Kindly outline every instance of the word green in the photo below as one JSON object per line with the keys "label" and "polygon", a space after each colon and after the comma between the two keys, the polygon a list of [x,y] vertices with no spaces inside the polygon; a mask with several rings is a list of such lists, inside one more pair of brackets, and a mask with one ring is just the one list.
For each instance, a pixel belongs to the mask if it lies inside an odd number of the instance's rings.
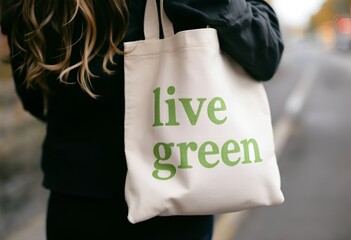
{"label": "word green", "polygon": [[[156,159],[154,163],[154,170],[152,175],[155,179],[162,180],[168,180],[172,178],[176,175],[177,169],[187,170],[193,168],[189,160],[188,155],[188,151],[197,152],[197,159],[202,167],[210,169],[216,167],[222,161],[226,166],[233,167],[240,163],[245,164],[257,163],[262,162],[258,144],[255,139],[245,139],[240,142],[242,146],[242,149],[236,140],[229,140],[224,143],[221,148],[213,141],[207,141],[199,145],[194,142],[184,142],[176,144],[174,143],[165,143],[161,142],[154,145],[153,152]],[[180,159],[178,166],[165,162],[172,157],[173,150],[178,151]],[[211,159],[216,158],[218,159],[214,161],[210,161],[208,157],[212,156]],[[253,153],[254,159],[252,159],[252,151]]]}

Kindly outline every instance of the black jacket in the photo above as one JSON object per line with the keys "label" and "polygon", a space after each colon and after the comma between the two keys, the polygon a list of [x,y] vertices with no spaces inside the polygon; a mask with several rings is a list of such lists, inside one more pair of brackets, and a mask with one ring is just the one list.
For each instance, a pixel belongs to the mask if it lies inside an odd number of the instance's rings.
{"label": "black jacket", "polygon": [[[39,119],[47,123],[47,132],[42,150],[42,167],[44,174],[43,184],[46,188],[67,194],[124,199],[123,189],[126,170],[123,129],[124,119],[124,97],[123,56],[116,56],[115,74],[109,76],[103,72],[101,66],[102,59],[98,56],[92,60],[91,67],[98,78],[93,80],[94,91],[101,96],[97,99],[93,99],[81,90],[78,84],[70,85],[60,84],[54,74],[49,74],[47,78],[52,93],[49,95],[47,116],[43,114],[43,98],[40,89],[27,89],[23,83],[26,72],[15,71],[23,60],[15,47],[11,50],[11,62],[17,92],[26,110]],[[269,5],[262,0],[165,0],[165,11],[173,23],[176,31],[203,27],[210,25],[218,30],[222,50],[226,52],[257,80],[269,80],[274,74],[279,64],[283,51],[283,44],[278,22],[275,13]],[[125,41],[138,40],[143,39],[143,22],[145,0],[129,0],[129,6],[130,18],[128,31],[125,37]],[[2,19],[2,31],[9,36],[9,44],[12,45],[11,32],[12,19]],[[60,36],[47,35],[48,49],[54,49],[59,46]],[[79,58],[79,48],[75,47],[73,51],[73,58]],[[71,73],[72,82],[76,75]]]}

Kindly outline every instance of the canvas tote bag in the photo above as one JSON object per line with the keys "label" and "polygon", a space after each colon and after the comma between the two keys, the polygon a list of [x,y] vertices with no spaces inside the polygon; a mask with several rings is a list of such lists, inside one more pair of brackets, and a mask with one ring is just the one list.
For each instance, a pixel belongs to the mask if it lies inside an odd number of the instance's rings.
{"label": "canvas tote bag", "polygon": [[185,31],[174,34],[172,25],[162,9],[164,39],[160,39],[159,34],[156,0],[148,0],[145,12],[145,40],[125,43],[125,50],[129,52],[125,57],[125,151],[128,169],[125,188],[125,195],[129,210],[127,219],[132,223],[141,222],[156,216],[183,215],[198,215],[234,212],[250,208],[280,204],[285,200],[281,189],[280,176],[275,154],[269,105],[265,90],[262,84],[252,79],[232,60],[220,51],[216,29],[208,28]]}

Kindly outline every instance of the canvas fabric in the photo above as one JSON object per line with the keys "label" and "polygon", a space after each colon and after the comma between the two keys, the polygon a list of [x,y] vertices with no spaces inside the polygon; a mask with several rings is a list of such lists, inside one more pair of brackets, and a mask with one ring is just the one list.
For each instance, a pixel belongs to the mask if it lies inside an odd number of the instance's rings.
{"label": "canvas fabric", "polygon": [[158,22],[156,0],[147,0],[144,25],[145,40],[124,43],[124,47],[127,52],[124,59],[125,77],[125,151],[128,169],[125,188],[125,195],[128,206],[128,220],[132,223],[144,221],[157,216],[182,215],[202,215],[234,212],[251,208],[281,204],[285,200],[281,189],[280,175],[275,152],[271,116],[268,99],[263,84],[253,79],[235,62],[220,50],[217,32],[214,28],[205,28],[174,33],[172,24],[161,7],[161,12],[164,38],[160,40],[160,31]]}

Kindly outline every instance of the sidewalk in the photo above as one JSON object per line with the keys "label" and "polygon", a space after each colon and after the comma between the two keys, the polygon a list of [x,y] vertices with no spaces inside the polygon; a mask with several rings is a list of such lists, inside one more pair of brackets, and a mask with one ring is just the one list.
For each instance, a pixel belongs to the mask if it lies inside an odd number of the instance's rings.
{"label": "sidewalk", "polygon": [[45,240],[45,212],[42,212],[32,219],[25,225],[20,229],[6,237],[5,238],[4,240]]}

